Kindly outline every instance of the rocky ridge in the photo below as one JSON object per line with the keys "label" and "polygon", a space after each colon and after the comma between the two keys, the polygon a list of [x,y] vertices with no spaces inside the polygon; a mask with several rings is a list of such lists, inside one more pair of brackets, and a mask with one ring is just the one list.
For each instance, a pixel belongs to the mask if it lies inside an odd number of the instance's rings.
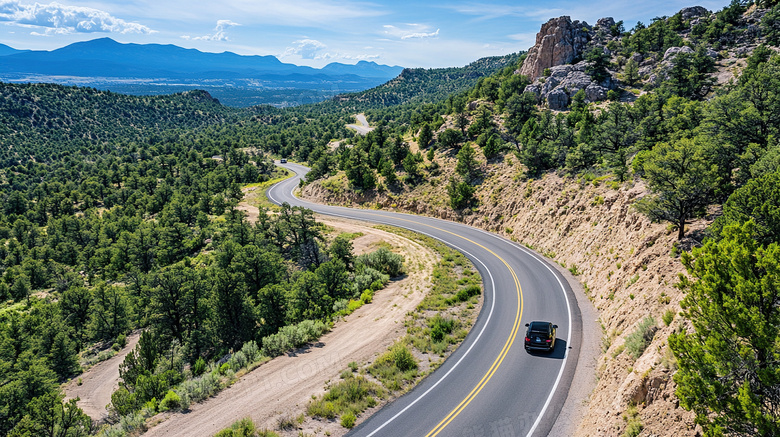
{"label": "rocky ridge", "polygon": [[583,50],[590,38],[589,33],[592,29],[586,22],[572,21],[569,16],[561,16],[550,20],[542,26],[540,31],[537,35],[535,45],[530,49],[524,62],[518,73],[524,75],[533,80],[542,76],[547,68],[570,63],[582,55]]}
{"label": "rocky ridge", "polygon": [[599,84],[586,72],[587,62],[577,60],[581,59],[592,40],[603,34],[603,29],[608,29],[615,24],[614,19],[610,17],[600,19],[594,28],[586,22],[572,21],[568,15],[549,20],[542,27],[536,38],[536,43],[530,50],[520,69],[515,73],[525,75],[534,82],[524,90],[533,93],[552,110],[565,110],[574,95],[580,90],[585,90],[587,103],[606,100],[608,90],[615,88],[617,83],[611,77]]}
{"label": "rocky ridge", "polygon": [[[554,18],[543,24],[536,38],[536,43],[529,51],[522,65],[515,73],[527,76],[532,82],[524,91],[535,93],[541,105],[556,111],[567,110],[574,94],[581,90],[585,92],[586,103],[605,101],[609,90],[621,91],[623,77],[620,73],[629,59],[636,63],[640,80],[631,87],[652,89],[668,77],[676,56],[681,53],[693,54],[694,50],[687,44],[694,38],[694,30],[700,25],[706,26],[716,15],[702,6],[685,7],[676,14],[684,24],[677,31],[685,45],[671,47],[660,53],[633,53],[627,56],[619,50],[625,40],[612,17],[600,18],[593,27],[586,22],[572,21],[569,16]],[[717,70],[713,75],[716,84],[722,85],[734,76],[731,66],[743,66],[744,60],[762,40],[760,24],[767,11],[752,4],[739,20],[739,31],[724,33],[714,46],[706,49],[706,55],[715,60]],[[582,60],[586,53],[593,47],[601,48],[610,59],[609,77],[601,82],[595,81],[587,72],[588,62]],[[631,101],[636,97],[624,92],[621,99]],[[641,91],[634,89],[632,94],[637,95]],[[704,89],[705,94],[712,89]]]}

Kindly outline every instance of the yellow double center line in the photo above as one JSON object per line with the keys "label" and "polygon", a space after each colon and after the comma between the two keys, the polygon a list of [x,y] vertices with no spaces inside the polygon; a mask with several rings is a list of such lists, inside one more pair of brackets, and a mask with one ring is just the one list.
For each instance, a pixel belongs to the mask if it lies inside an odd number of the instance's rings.
{"label": "yellow double center line", "polygon": [[467,397],[427,434],[426,437],[433,437],[437,435],[447,427],[476,397],[487,384],[493,376],[510,350],[515,340],[519,330],[524,306],[522,289],[520,285],[519,280],[515,272],[503,258],[488,248],[476,242],[461,235],[430,225],[411,220],[401,219],[397,220],[405,221],[429,227],[436,230],[447,233],[465,240],[485,250],[500,260],[507,268],[510,272],[515,282],[518,302],[513,328],[500,353],[487,372],[476,386],[472,390]]}
{"label": "yellow double center line", "polygon": [[512,275],[515,282],[518,302],[514,324],[511,333],[499,355],[495,360],[490,368],[480,381],[463,401],[454,409],[432,430],[428,433],[426,437],[432,437],[437,435],[453,420],[463,411],[488,383],[499,367],[511,348],[519,330],[523,309],[523,296],[521,287],[516,274],[506,261],[491,250],[479,244],[464,237],[460,236],[466,240],[479,246],[498,258],[508,269]]}

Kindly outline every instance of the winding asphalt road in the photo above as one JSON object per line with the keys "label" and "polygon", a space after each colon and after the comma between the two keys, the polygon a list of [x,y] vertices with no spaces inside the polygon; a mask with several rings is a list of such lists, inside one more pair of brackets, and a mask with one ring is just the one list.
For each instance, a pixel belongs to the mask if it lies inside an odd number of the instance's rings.
{"label": "winding asphalt road", "polygon": [[364,114],[357,114],[355,117],[360,124],[348,124],[347,127],[356,131],[361,135],[366,135],[373,130],[370,126]]}
{"label": "winding asphalt road", "polygon": [[[479,229],[449,221],[393,212],[326,206],[301,200],[292,194],[300,179],[309,169],[298,164],[284,164],[297,175],[274,186],[266,192],[270,200],[279,204],[286,202],[294,206],[303,206],[321,214],[345,217],[406,228],[438,239],[463,253],[473,262],[484,280],[484,305],[475,325],[461,346],[431,375],[411,391],[383,408],[349,433],[355,436],[544,436],[549,434],[566,399],[579,356],[582,328],[580,312],[570,286],[561,275],[537,254],[513,242]],[[523,349],[525,324],[534,320],[551,321],[558,325],[556,348],[549,354],[530,354]]]}

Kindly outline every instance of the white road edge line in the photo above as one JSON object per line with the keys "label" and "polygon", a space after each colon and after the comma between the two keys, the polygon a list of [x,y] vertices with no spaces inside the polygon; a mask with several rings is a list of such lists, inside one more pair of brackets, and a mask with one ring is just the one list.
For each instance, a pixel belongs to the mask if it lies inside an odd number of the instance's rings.
{"label": "white road edge line", "polygon": [[501,236],[484,230],[479,228],[473,228],[478,231],[487,235],[516,247],[532,257],[550,271],[557,280],[567,305],[568,324],[567,339],[566,338],[567,348],[564,352],[564,358],[556,380],[540,413],[526,437],[531,437],[540,423],[550,404],[560,382],[569,356],[568,349],[571,344],[571,337],[572,321],[570,300],[558,273],[557,273],[549,266],[547,262],[541,259],[532,251],[516,242],[507,239]]}
{"label": "white road edge line", "polygon": [[[489,325],[491,319],[495,308],[495,284],[493,276],[489,269],[484,262],[469,252],[454,244],[449,244],[454,248],[478,261],[484,268],[490,278],[492,299],[491,300],[491,306],[486,320],[482,328],[474,340],[461,358],[425,392],[421,394],[408,405],[366,436],[371,437],[388,425],[429,394],[433,390],[453,372],[469,354],[473,348],[479,341]],[[391,222],[376,220],[371,220],[379,223],[402,228],[428,236],[437,240],[437,238],[430,234],[416,230],[410,229]],[[354,218],[338,214],[331,212],[326,215],[330,215],[345,218],[354,219]],[[292,190],[291,195],[297,199]],[[268,197],[272,196],[269,189]],[[279,201],[273,197],[273,201]]]}
{"label": "white road edge line", "polygon": [[[571,340],[572,322],[570,301],[559,275],[543,260],[530,250],[517,243],[497,235],[475,227],[469,227],[480,232],[516,247],[530,256],[550,271],[556,279],[564,296],[567,306],[568,321],[567,340],[567,347],[564,352],[564,358],[555,382],[545,403],[531,429],[525,437],[531,437],[541,422],[550,404],[560,382],[569,356],[568,349]],[[469,348],[453,367],[432,386],[410,404],[371,433],[367,437],[372,436],[410,408],[429,393],[455,369],[468,354],[483,334],[492,316],[495,302],[495,287],[492,274],[485,264],[473,255],[455,245],[451,246],[471,256],[482,264],[490,277],[493,297],[490,312],[484,326]],[[384,224],[404,228],[434,238],[432,235],[395,224],[384,222]],[[353,219],[355,218],[329,212],[329,215]],[[271,190],[278,185],[274,185],[268,190],[267,195],[271,197]],[[301,200],[294,193],[294,187],[290,194],[296,199]],[[270,200],[278,202],[274,197]],[[462,226],[468,225],[455,223]]]}

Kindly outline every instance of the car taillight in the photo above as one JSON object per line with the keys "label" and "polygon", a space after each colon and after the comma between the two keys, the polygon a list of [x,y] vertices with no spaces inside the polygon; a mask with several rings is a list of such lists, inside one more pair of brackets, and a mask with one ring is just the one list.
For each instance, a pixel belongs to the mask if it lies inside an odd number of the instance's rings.
{"label": "car taillight", "polygon": [[525,341],[528,342],[530,342],[530,339],[527,337],[525,337]]}
{"label": "car taillight", "polygon": [[546,342],[549,343],[553,340],[550,339],[547,339]]}

